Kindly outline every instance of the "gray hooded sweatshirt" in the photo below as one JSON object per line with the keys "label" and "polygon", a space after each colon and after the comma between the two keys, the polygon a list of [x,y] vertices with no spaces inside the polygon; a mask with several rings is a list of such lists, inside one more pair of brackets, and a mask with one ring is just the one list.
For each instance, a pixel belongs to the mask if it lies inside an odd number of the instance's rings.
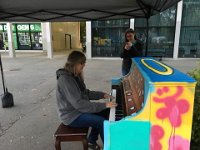
{"label": "gray hooded sweatshirt", "polygon": [[63,124],[68,125],[71,123],[83,113],[96,113],[106,109],[106,105],[107,104],[103,103],[90,102],[90,100],[97,100],[103,98],[104,94],[103,92],[91,91],[87,89],[84,83],[80,78],[76,77],[71,73],[63,69],[60,69],[56,71],[57,77],[57,86],[56,95],[57,99],[58,113],[59,117]]}

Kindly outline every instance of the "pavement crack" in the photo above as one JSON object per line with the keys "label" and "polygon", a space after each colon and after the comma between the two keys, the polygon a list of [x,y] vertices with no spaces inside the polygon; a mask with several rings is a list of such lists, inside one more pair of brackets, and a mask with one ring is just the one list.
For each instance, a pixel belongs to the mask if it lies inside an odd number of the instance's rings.
{"label": "pavement crack", "polygon": [[11,122],[9,122],[7,127],[5,128],[4,129],[0,123],[0,129],[1,133],[0,131],[0,137],[4,135],[6,132],[8,130],[17,122],[23,117],[26,116],[24,114],[20,114],[18,118],[17,118]]}
{"label": "pavement crack", "polygon": [[51,93],[56,89],[55,87],[51,89],[46,95],[47,96],[42,97],[40,101],[40,102],[44,102],[45,101],[51,97]]}

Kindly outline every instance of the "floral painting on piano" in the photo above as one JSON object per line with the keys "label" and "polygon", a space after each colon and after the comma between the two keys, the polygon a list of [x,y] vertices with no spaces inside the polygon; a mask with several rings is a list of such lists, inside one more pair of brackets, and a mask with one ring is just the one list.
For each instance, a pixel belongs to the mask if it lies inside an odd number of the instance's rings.
{"label": "floral painting on piano", "polygon": [[[164,87],[157,87],[152,95],[153,99],[152,104],[151,126],[152,124],[151,135],[151,149],[156,150],[168,149],[171,150],[175,149],[188,150],[190,149],[190,143],[191,131],[192,119],[193,101],[190,100],[193,99],[193,95],[194,91],[191,87],[178,86],[172,87],[162,86]],[[154,129],[156,128],[157,130]]]}

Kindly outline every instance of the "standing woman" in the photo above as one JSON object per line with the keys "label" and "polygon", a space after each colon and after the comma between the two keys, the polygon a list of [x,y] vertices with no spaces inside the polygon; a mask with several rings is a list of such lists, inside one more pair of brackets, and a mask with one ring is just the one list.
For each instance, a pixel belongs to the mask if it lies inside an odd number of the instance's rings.
{"label": "standing woman", "polygon": [[99,150],[100,148],[96,142],[98,138],[98,133],[104,143],[103,123],[106,118],[107,114],[107,108],[116,107],[116,103],[110,102],[104,103],[96,102],[92,102],[89,100],[98,100],[104,98],[114,98],[108,94],[103,92],[93,91],[88,90],[84,82],[83,74],[83,70],[85,66],[86,62],[86,58],[84,54],[78,51],[73,51],[69,56],[66,63],[64,68],[57,71],[57,89],[56,94],[57,98],[57,102],[59,117],[63,124],[71,127],[78,128],[88,127],[92,127],[91,133],[90,133],[88,141],[89,147],[95,150]]}
{"label": "standing woman", "polygon": [[143,56],[143,45],[141,41],[136,38],[136,35],[134,30],[130,28],[131,29],[128,29],[125,33],[125,44],[123,48],[123,52],[121,54],[121,58],[123,58],[122,65],[122,75],[124,76],[128,74],[130,70],[131,66],[132,63],[131,58],[135,57],[139,57]]}

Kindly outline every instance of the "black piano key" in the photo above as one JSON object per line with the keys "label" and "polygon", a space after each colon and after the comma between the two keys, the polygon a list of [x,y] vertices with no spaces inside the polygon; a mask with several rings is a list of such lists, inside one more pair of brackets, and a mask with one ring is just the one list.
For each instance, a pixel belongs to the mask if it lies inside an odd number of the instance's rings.
{"label": "black piano key", "polygon": [[122,114],[115,114],[117,115],[114,117],[119,118],[121,117],[122,118],[125,116]]}
{"label": "black piano key", "polygon": [[116,91],[116,103],[118,104],[116,108],[115,119],[117,121],[123,119],[125,117],[123,107],[124,109],[122,102],[123,104],[123,99],[122,98],[123,92],[122,94],[123,90],[122,91],[121,86],[117,87],[115,87]]}
{"label": "black piano key", "polygon": [[116,114],[123,114],[123,110],[116,110]]}

